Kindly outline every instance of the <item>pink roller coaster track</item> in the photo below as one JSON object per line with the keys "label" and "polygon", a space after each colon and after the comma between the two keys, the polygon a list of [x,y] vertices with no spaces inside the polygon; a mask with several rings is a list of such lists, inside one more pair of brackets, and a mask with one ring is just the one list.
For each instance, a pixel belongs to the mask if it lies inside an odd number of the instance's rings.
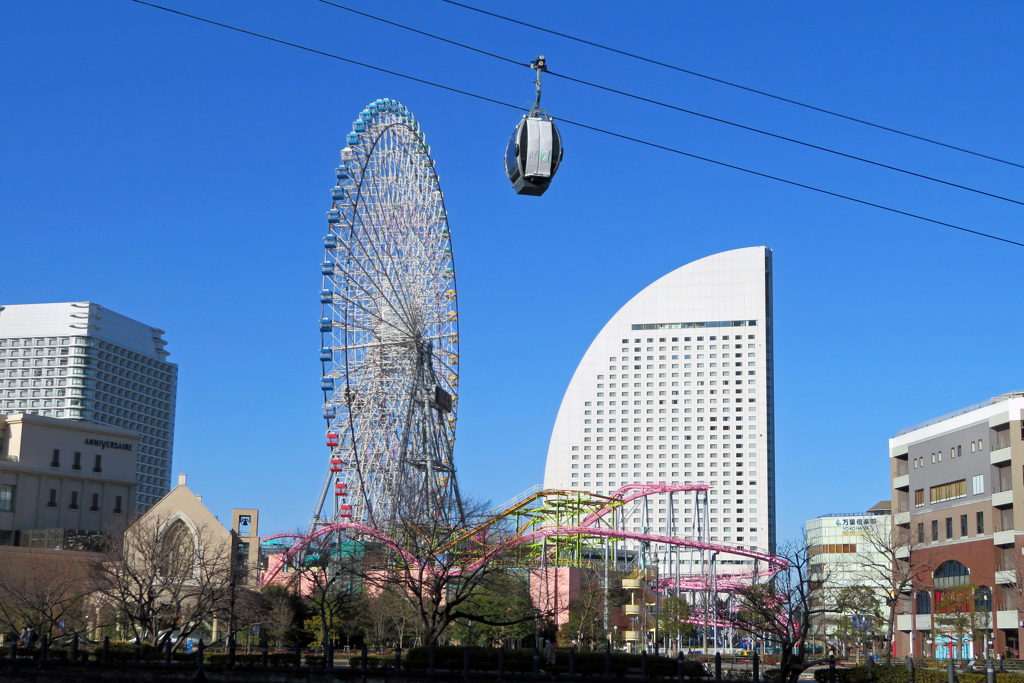
{"label": "pink roller coaster track", "polygon": [[[601,525],[608,513],[628,502],[656,494],[690,491],[706,491],[712,487],[707,484],[631,484],[621,487],[609,500],[609,504],[589,514],[579,524],[562,526],[544,526],[530,531],[520,532],[509,538],[498,539],[475,561],[464,567],[446,570],[447,574],[455,576],[476,570],[514,548],[547,538],[568,536],[610,538],[663,544],[670,546],[691,548],[744,557],[764,562],[767,571],[748,574],[733,574],[719,577],[716,582],[717,590],[732,591],[749,584],[749,580],[769,576],[788,567],[785,560],[754,550],[686,538],[630,531]],[[337,532],[344,532],[349,536],[374,538],[393,550],[410,568],[436,574],[443,571],[416,557],[387,534],[374,527],[357,523],[345,522],[321,526],[306,534],[287,532],[265,537],[261,542],[289,538],[296,541],[284,554],[284,560],[262,576],[260,584],[265,585],[274,580],[283,567],[311,543],[324,536]],[[462,538],[472,538],[486,545],[489,531],[502,519],[523,510],[525,504],[521,502],[495,515],[484,524],[468,532]],[[693,576],[663,580],[658,584],[662,588],[675,587],[684,590],[704,590],[707,586],[706,576]],[[530,499],[563,495],[569,492],[546,490],[533,495]]]}

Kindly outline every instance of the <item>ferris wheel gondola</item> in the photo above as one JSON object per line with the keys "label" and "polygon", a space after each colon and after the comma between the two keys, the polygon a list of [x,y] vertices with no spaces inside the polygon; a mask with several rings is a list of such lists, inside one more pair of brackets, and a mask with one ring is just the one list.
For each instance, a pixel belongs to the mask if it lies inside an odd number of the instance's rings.
{"label": "ferris wheel gondola", "polygon": [[546,191],[560,164],[564,150],[559,132],[552,118],[539,106],[541,93],[541,72],[546,71],[545,56],[541,56],[530,65],[537,71],[536,87],[536,100],[533,106],[518,124],[507,145],[505,159],[506,172],[517,194],[539,196]]}
{"label": "ferris wheel gondola", "polygon": [[[327,215],[328,231],[324,238],[323,287],[319,295],[322,311],[320,320],[323,406],[330,466],[314,514],[314,524],[342,520],[386,530],[403,520],[430,518],[455,526],[464,520],[453,457],[458,396],[458,312],[452,247],[440,181],[421,127],[407,107],[392,99],[378,99],[361,111],[345,141]],[[333,489],[333,505],[326,504]]]}

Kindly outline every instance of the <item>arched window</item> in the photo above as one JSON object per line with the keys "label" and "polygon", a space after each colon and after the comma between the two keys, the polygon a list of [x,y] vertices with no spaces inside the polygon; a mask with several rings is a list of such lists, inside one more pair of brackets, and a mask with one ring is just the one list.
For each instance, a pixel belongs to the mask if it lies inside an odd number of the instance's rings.
{"label": "arched window", "polygon": [[948,589],[957,586],[961,586],[970,583],[969,571],[966,566],[955,560],[948,560],[940,565],[933,574],[933,581],[936,589]]}
{"label": "arched window", "polygon": [[192,532],[182,520],[178,519],[170,525],[164,533],[161,542],[161,557],[162,573],[169,578],[176,578],[192,573],[195,559],[195,545]]}

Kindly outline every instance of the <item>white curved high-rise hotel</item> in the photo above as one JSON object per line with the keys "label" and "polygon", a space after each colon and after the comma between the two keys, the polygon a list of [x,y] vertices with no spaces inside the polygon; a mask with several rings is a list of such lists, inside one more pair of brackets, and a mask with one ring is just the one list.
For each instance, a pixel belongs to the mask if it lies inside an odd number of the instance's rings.
{"label": "white curved high-rise hotel", "polygon": [[[643,482],[704,482],[712,484],[705,521],[692,496],[657,497],[646,513],[650,531],[688,537],[699,535],[709,542],[774,552],[775,523],[772,289],[772,252],[767,247],[751,247],[720,253],[689,263],[655,281],[625,304],[605,325],[582,358],[565,393],[551,436],[544,480],[545,488],[580,489],[607,496],[625,484]],[[629,530],[645,531],[639,510],[624,522]]]}

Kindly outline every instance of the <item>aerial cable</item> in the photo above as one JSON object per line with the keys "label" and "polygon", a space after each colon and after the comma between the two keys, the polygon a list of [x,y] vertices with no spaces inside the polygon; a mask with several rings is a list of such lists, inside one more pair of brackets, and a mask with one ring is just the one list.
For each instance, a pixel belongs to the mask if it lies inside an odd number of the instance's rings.
{"label": "aerial cable", "polygon": [[798,145],[903,174],[1007,202],[1024,206],[1024,202],[1012,198],[956,183],[870,159],[768,131],[695,111],[667,103],[602,85],[581,80],[548,70],[549,75],[623,96],[677,111],[701,118]]}
{"label": "aerial cable", "polygon": [[821,113],[960,152],[1015,167],[1024,169],[1024,164],[1004,159],[880,124],[786,97],[664,62],[557,31],[482,9],[453,0],[440,0],[449,4],[580,43],[621,55],[704,79]]}
{"label": "aerial cable", "polygon": [[[1024,201],[1018,200],[994,193],[968,186],[841,151],[725,119],[607,86],[551,71],[544,68],[545,73],[565,80],[700,118],[801,146],[892,171],[1014,204],[1024,207]],[[403,24],[376,16],[329,0],[317,0],[321,3],[452,45],[519,66],[534,68],[533,64],[525,63],[485,50],[481,49]]]}
{"label": "aerial cable", "polygon": [[[931,218],[805,184],[683,151],[679,149],[629,136],[568,119],[560,118],[563,123],[624,140],[761,177],[896,214],[1017,246],[1024,247],[1024,243],[999,236]],[[173,14],[301,50],[443,90],[490,103],[518,110],[523,108],[496,99],[372,65],[306,46],[187,13],[143,0],[129,0],[134,3],[165,11]]]}
{"label": "aerial cable", "polygon": [[916,214],[806,184],[698,155],[674,148],[592,126],[560,117],[562,123],[575,126],[680,155],[797,187],[908,217],[1014,245],[1024,247],[1024,242],[1017,241]]}
{"label": "aerial cable", "polygon": [[434,34],[403,24],[370,14],[350,7],[326,0],[318,0],[319,2],[371,19],[409,31],[465,49],[519,66],[531,67],[530,62],[522,62],[463,43]]}

